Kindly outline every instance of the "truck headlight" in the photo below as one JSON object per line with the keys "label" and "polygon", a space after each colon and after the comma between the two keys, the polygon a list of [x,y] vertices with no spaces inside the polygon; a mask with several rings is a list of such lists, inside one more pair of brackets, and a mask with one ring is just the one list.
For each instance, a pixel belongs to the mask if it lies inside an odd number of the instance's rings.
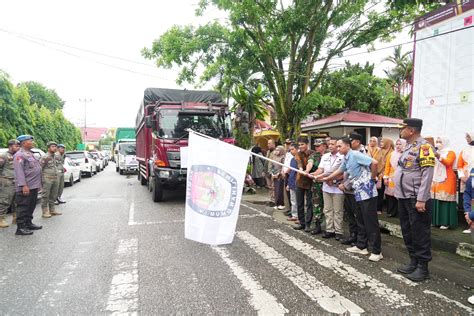
{"label": "truck headlight", "polygon": [[159,177],[162,178],[168,178],[170,176],[170,172],[168,171],[159,171]]}

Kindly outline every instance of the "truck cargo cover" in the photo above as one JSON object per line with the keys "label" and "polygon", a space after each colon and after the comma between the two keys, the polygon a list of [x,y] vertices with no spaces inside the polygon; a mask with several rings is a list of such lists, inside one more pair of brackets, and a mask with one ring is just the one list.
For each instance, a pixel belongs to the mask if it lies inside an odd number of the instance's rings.
{"label": "truck cargo cover", "polygon": [[152,88],[147,88],[144,93],[144,98],[143,102],[145,105],[152,104],[158,101],[179,102],[214,103],[222,103],[224,102],[220,93],[211,91],[182,90],[174,89]]}

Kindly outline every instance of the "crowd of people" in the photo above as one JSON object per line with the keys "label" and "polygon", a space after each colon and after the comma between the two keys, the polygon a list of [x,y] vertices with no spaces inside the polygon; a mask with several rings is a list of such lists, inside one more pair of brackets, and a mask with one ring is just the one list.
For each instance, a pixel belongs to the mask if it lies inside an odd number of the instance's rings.
{"label": "crowd of people", "polygon": [[40,189],[42,195],[41,199],[42,217],[47,218],[63,214],[56,209],[56,205],[66,203],[61,198],[64,186],[64,172],[65,146],[51,141],[47,143],[47,153],[38,160],[31,150],[34,146],[34,137],[29,135],[21,135],[17,139],[13,139],[8,142],[8,151],[0,155],[0,228],[9,227],[6,217],[7,212],[11,210],[13,219],[12,223],[17,225],[16,235],[32,235],[34,230],[42,229],[42,226],[32,223],[33,215],[38,199]]}
{"label": "crowd of people", "polygon": [[[333,238],[348,246],[347,251],[363,255],[370,255],[368,259],[375,262],[383,259],[378,217],[385,209],[388,217],[399,217],[403,236],[410,258],[410,262],[397,270],[413,281],[422,281],[429,278],[428,263],[431,259],[431,226],[443,229],[455,228],[458,224],[457,181],[454,166],[457,157],[457,170],[463,192],[465,218],[468,225],[474,228],[473,192],[474,162],[474,134],[466,133],[467,146],[456,158],[456,153],[451,149],[447,138],[439,137],[432,141],[421,137],[422,119],[404,119],[400,132],[400,138],[396,140],[372,137],[366,147],[362,143],[363,136],[355,132],[340,138],[317,139],[314,143],[314,150],[310,148],[308,137],[301,136],[295,141],[287,139],[283,147],[270,138],[265,156],[260,147],[252,147],[252,177],[256,185],[269,188],[271,193],[269,205],[285,212],[289,221],[295,222],[294,229],[313,234],[322,234],[322,238]],[[344,220],[348,223],[349,231],[344,235]]]}

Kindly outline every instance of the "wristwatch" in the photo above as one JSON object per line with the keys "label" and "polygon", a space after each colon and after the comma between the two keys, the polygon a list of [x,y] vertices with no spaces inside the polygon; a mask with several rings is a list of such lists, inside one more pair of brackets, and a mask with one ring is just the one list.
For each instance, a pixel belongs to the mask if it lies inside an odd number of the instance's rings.
{"label": "wristwatch", "polygon": [[333,182],[334,185],[335,183],[336,185],[337,181],[335,178],[332,182]]}

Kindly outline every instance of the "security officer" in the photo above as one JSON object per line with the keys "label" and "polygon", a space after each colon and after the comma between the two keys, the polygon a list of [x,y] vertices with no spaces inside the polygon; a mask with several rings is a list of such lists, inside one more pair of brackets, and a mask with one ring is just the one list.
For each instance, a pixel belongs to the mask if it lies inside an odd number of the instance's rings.
{"label": "security officer", "polygon": [[13,222],[17,221],[16,220],[16,210],[14,201],[15,199],[15,176],[13,164],[13,157],[15,153],[19,150],[19,142],[15,139],[13,139],[8,142],[8,151],[0,155],[0,228],[5,228],[10,226],[5,219],[8,209],[11,209],[13,216]]}
{"label": "security officer", "polygon": [[58,176],[59,186],[56,204],[60,204],[67,203],[61,199],[64,187],[64,174],[65,152],[65,145],[63,144],[58,144],[58,147],[57,145],[58,150],[56,154],[57,166]]}
{"label": "security officer", "polygon": [[435,161],[435,156],[432,146],[420,135],[422,128],[423,121],[421,119],[411,118],[409,119],[404,119],[400,134],[401,138],[407,140],[407,147],[400,157],[395,175],[395,196],[398,200],[398,209],[403,237],[410,257],[410,263],[397,269],[398,272],[405,274],[407,278],[413,281],[419,282],[429,278],[428,263],[431,259],[431,219],[432,211],[430,197],[430,190],[434,171]]}
{"label": "security officer", "polygon": [[41,204],[42,210],[42,216],[45,218],[49,218],[53,215],[61,215],[62,213],[55,211],[55,202],[57,198],[59,186],[58,175],[58,161],[56,157],[57,144],[51,141],[47,143],[47,152],[40,160],[40,164],[42,168],[43,174],[43,195]]}
{"label": "security officer", "polygon": [[42,185],[41,180],[41,166],[39,162],[34,156],[30,149],[33,148],[33,137],[30,135],[21,135],[16,139],[20,142],[21,148],[14,156],[13,165],[14,165],[16,194],[15,201],[17,205],[17,228],[16,235],[29,235],[33,234],[33,230],[41,229],[42,227],[32,223],[33,215],[37,202],[38,192]]}

